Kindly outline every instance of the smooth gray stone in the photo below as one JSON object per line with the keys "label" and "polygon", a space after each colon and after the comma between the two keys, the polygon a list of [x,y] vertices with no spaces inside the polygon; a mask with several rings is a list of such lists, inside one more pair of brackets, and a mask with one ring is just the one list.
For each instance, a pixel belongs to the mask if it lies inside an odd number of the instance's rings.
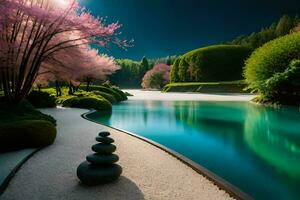
{"label": "smooth gray stone", "polygon": [[96,165],[90,164],[89,162],[85,161],[78,166],[77,171],[77,175],[83,184],[90,185],[90,186],[94,185],[98,185],[108,183],[117,180],[120,175],[121,175],[122,171],[122,169],[120,165],[114,164],[106,166],[101,167]]}
{"label": "smooth gray stone", "polygon": [[93,164],[97,165],[101,165],[112,164],[118,161],[119,159],[118,155],[114,154],[108,154],[108,155],[96,153],[94,154],[88,155],[86,158],[87,161]]}
{"label": "smooth gray stone", "polygon": [[98,137],[100,136],[96,137],[96,141],[100,142],[104,144],[109,144],[114,143],[114,139],[113,139],[109,137]]}
{"label": "smooth gray stone", "polygon": [[116,146],[112,144],[106,144],[98,143],[100,144],[96,144],[92,146],[92,150],[97,153],[107,154],[111,154],[111,153],[115,152],[116,148]]}
{"label": "smooth gray stone", "polygon": [[104,132],[100,132],[98,135],[102,137],[108,137],[110,134],[110,132],[106,131],[102,131]]}

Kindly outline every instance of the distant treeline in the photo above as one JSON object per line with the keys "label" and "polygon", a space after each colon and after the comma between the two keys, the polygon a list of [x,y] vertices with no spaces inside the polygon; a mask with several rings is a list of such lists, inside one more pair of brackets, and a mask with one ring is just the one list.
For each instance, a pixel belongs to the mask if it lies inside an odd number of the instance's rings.
{"label": "distant treeline", "polygon": [[285,15],[279,19],[279,21],[274,23],[270,26],[258,32],[254,32],[250,35],[237,37],[237,38],[230,42],[225,43],[225,45],[215,45],[193,50],[177,58],[172,68],[170,82],[203,82],[226,81],[234,81],[243,79],[243,69],[246,61],[254,50],[262,46],[266,43],[277,38],[284,36],[299,29],[300,18],[298,16],[292,17]]}
{"label": "distant treeline", "polygon": [[122,88],[141,88],[141,85],[142,79],[145,74],[148,70],[152,69],[155,64],[159,63],[163,64],[172,65],[176,59],[178,57],[176,56],[166,56],[168,57],[164,57],[156,59],[148,59],[145,57],[140,61],[136,61],[128,59],[121,59],[117,60],[118,65],[120,66],[120,70],[119,70],[109,77],[109,80],[115,84]]}
{"label": "distant treeline", "polygon": [[299,16],[297,15],[293,17],[287,15],[283,15],[279,20],[279,21],[275,22],[268,27],[262,29],[261,31],[257,32],[255,32],[251,33],[253,34],[240,36],[229,42],[227,44],[239,45],[246,46],[254,50],[255,49],[272,40],[277,38],[288,34],[294,30],[297,31],[295,27],[299,26],[300,20]]}

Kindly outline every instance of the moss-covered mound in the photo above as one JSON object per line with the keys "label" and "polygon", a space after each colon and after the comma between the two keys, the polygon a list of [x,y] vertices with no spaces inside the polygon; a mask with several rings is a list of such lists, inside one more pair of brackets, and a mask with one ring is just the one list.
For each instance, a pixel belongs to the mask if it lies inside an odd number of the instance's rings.
{"label": "moss-covered mound", "polygon": [[300,97],[300,37],[300,33],[295,33],[277,39],[270,42],[255,51],[247,61],[244,72],[246,80],[249,85],[249,88],[260,93],[262,100],[269,100],[275,102],[278,100],[287,103],[289,103],[284,101],[299,101]]}
{"label": "moss-covered mound", "polygon": [[35,109],[31,104],[26,101],[21,102],[17,105],[12,104],[2,97],[0,100],[0,152],[4,152],[13,150],[17,150],[25,148],[32,148],[41,147],[49,145],[53,143],[56,137],[56,126],[55,128],[56,121],[50,116],[44,114]]}
{"label": "moss-covered mound", "polygon": [[[118,101],[123,101],[127,100],[127,98],[126,94],[116,87],[108,87],[97,85],[92,85],[91,87],[90,85],[90,90],[93,91],[98,91],[106,93],[114,96],[114,98]],[[85,89],[85,86],[81,86],[80,89]]]}
{"label": "moss-covered mound", "polygon": [[34,107],[39,108],[55,107],[56,105],[56,98],[48,93],[47,92],[37,91],[31,91],[29,95],[28,94],[27,99]]}
{"label": "moss-covered mound", "polygon": [[97,97],[74,97],[66,100],[61,104],[65,107],[68,107],[83,108],[94,109],[100,111],[110,111],[112,108],[112,104],[107,100],[103,98]]}
{"label": "moss-covered mound", "polygon": [[0,152],[20,149],[25,148],[35,148],[47,146],[52,144],[56,137],[56,128],[51,122],[43,120],[22,120],[18,121],[5,123],[0,123]]}
{"label": "moss-covered mound", "polygon": [[107,100],[111,103],[113,104],[118,102],[117,101],[115,97],[114,96],[114,95],[104,92],[98,91],[93,91],[92,93],[95,95],[99,95]]}
{"label": "moss-covered mound", "polygon": [[215,46],[211,46],[194,50],[178,58],[175,62],[171,70],[171,82],[206,82],[225,81],[229,81],[240,80],[244,78],[242,76],[243,72],[244,63],[251,53],[253,51],[249,48],[237,45],[217,45]]}

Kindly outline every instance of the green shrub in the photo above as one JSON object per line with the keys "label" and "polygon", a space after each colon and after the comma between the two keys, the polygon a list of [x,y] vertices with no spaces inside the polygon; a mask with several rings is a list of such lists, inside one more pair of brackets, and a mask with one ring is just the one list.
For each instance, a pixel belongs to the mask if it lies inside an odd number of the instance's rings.
{"label": "green shrub", "polygon": [[113,104],[117,102],[116,98],[112,95],[108,93],[99,91],[93,91],[92,93],[96,95],[99,95],[107,100],[111,103]]}
{"label": "green shrub", "polygon": [[[93,91],[98,91],[107,93],[113,95],[117,101],[122,101],[127,100],[127,98],[125,94],[119,89],[117,87],[113,86],[111,88],[103,86],[97,85],[92,85],[91,87],[90,85],[90,90]],[[85,86],[80,86],[81,89],[85,89]]]}
{"label": "green shrub", "polygon": [[48,115],[46,115],[35,109],[28,101],[24,100],[19,103],[20,104],[15,105],[6,100],[3,96],[0,99],[0,124],[2,123],[14,121],[23,120],[43,120],[51,122],[54,125],[56,125],[56,120],[52,117]]}
{"label": "green shrub", "polygon": [[1,97],[0,100],[0,150],[1,152],[5,151],[16,150],[24,148],[35,147],[41,147],[52,144],[55,139],[56,135],[56,120],[50,116],[42,113],[34,108],[29,102],[25,100],[16,105],[12,104],[3,97]]}
{"label": "green shrub", "polygon": [[26,148],[37,148],[47,146],[53,144],[56,137],[56,129],[54,125],[48,121],[42,120],[21,120],[17,121],[3,123],[0,124],[0,152],[4,152],[8,151],[21,149]]}
{"label": "green shrub", "polygon": [[121,96],[121,101],[126,101],[128,99],[126,94],[121,90],[117,87],[115,86],[113,86],[110,88]]}
{"label": "green shrub", "polygon": [[110,102],[103,98],[95,97],[74,97],[66,100],[61,104],[65,107],[68,107],[83,108],[94,109],[100,111],[109,111],[112,109],[112,105]]}
{"label": "green shrub", "polygon": [[294,97],[300,94],[295,91],[299,86],[299,61],[293,61],[299,59],[300,59],[300,33],[295,33],[277,39],[270,42],[255,51],[247,61],[244,73],[245,77],[250,89],[261,94],[261,98],[265,100],[271,100],[271,101],[283,99],[287,99],[290,97]]}
{"label": "green shrub", "polygon": [[171,73],[171,82],[203,82],[226,81],[241,80],[245,60],[248,58],[251,53],[251,49],[243,46],[235,45],[217,45],[215,46],[211,46],[194,50],[178,58],[175,62],[172,68]]}
{"label": "green shrub", "polygon": [[47,92],[37,91],[31,91],[29,95],[28,94],[27,99],[34,107],[38,108],[55,107],[56,105],[56,98],[48,93]]}
{"label": "green shrub", "polygon": [[[113,95],[116,99],[118,101],[122,101],[122,96],[110,88],[109,88],[102,86],[97,85],[94,85],[90,86],[90,91],[98,91],[107,93]],[[80,86],[81,89],[84,89],[85,86]]]}

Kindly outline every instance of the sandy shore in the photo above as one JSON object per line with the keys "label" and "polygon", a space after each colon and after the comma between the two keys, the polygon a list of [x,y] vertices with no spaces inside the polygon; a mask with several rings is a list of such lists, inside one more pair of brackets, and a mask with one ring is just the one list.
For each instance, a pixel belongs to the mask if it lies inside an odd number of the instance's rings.
{"label": "sandy shore", "polygon": [[[80,115],[87,111],[80,109],[59,109],[46,109],[42,111],[51,115],[57,119],[58,127],[58,135],[55,144],[40,151],[27,162],[23,166],[13,179],[5,192],[1,197],[2,200],[11,200],[15,199],[32,200],[37,200],[41,199],[46,200],[68,199],[72,200],[91,199],[123,199],[129,200],[136,199],[187,199],[191,200],[214,199],[231,199],[225,191],[221,190],[211,182],[178,160],[161,150],[147,143],[123,133],[113,130],[107,128],[98,124],[83,119]],[[84,160],[86,155],[91,153],[90,146],[95,143],[94,138],[100,130],[110,130],[118,148],[117,153],[120,157],[119,163],[123,168],[123,173],[121,178],[117,182],[107,185],[92,187],[85,187],[80,184],[76,176],[76,168]]]}
{"label": "sandy shore", "polygon": [[180,93],[174,92],[166,93],[162,93],[159,91],[154,91],[134,90],[123,90],[135,96],[129,97],[130,100],[162,100],[166,101],[170,100],[175,101],[249,101],[255,97],[257,95],[247,94],[219,94],[189,93]]}

